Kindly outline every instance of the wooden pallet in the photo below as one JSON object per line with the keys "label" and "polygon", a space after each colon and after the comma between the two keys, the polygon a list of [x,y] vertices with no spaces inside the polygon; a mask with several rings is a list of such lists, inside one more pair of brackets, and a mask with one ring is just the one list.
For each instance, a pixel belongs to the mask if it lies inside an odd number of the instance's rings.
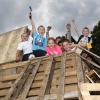
{"label": "wooden pallet", "polygon": [[100,83],[100,75],[94,70],[92,70],[86,73],[86,78],[92,83]]}
{"label": "wooden pallet", "polygon": [[[17,63],[9,64],[5,64],[0,66],[0,99],[1,100],[1,98],[4,98],[8,92],[9,90],[12,86],[16,80],[17,79],[20,77],[21,73],[21,70],[19,73],[19,69],[23,69],[24,69],[24,68],[26,64],[26,67],[29,62],[28,60],[27,62]],[[23,73],[25,72],[22,70],[22,74]]]}
{"label": "wooden pallet", "polygon": [[[61,55],[49,57],[43,57],[37,58],[33,60],[24,62],[14,63],[9,64],[5,64],[0,67],[1,76],[0,77],[0,100],[63,100],[68,99],[66,100],[73,99],[77,99],[82,100],[82,98],[80,90],[80,84],[83,83],[84,83],[84,75],[82,67],[82,62],[80,58],[81,57],[76,56],[75,53],[64,53]],[[14,70],[14,73],[12,73],[12,70]]]}
{"label": "wooden pallet", "polygon": [[[81,84],[80,88],[83,99],[84,100],[100,100],[100,83],[84,83],[82,84]],[[98,92],[97,95],[94,93]]]}

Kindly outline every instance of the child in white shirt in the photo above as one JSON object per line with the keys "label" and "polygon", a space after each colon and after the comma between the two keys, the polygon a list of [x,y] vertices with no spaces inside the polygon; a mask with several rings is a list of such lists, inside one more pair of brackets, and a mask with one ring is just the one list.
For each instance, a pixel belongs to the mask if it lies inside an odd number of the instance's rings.
{"label": "child in white shirt", "polygon": [[[21,35],[22,42],[20,43],[19,43],[16,53],[16,61],[19,61],[21,57],[20,58],[21,54],[21,51],[23,51],[23,54],[22,61],[27,61],[29,59],[35,58],[35,57],[32,53],[32,41],[33,39],[31,35],[28,36],[28,34],[24,33]],[[30,32],[30,34],[31,34],[31,33]]]}

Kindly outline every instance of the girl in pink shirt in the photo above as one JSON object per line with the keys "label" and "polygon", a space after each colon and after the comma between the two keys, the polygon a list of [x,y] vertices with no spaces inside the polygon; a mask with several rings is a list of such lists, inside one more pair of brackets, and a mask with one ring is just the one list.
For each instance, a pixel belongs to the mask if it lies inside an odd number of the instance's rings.
{"label": "girl in pink shirt", "polygon": [[48,47],[47,45],[46,50],[47,54],[45,55],[52,56],[53,55],[54,56],[60,54],[62,54],[61,48],[57,45],[56,46],[55,39],[52,37],[48,39]]}

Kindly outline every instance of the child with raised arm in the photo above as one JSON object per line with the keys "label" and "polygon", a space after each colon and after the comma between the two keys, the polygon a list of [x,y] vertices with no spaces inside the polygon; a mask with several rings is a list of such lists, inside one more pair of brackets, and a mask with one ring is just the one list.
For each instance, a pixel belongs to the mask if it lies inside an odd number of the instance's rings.
{"label": "child with raised arm", "polygon": [[61,48],[57,45],[56,44],[55,39],[52,37],[48,39],[48,47],[47,45],[46,50],[47,54],[46,55],[50,56],[54,56],[60,54],[62,54]]}
{"label": "child with raised arm", "polygon": [[45,34],[45,30],[44,26],[40,25],[38,28],[38,33],[36,30],[35,25],[32,19],[32,15],[30,12],[29,15],[30,21],[32,26],[33,34],[34,40],[33,38],[33,43],[32,47],[33,53],[35,56],[36,57],[45,56],[46,54],[46,50],[45,52],[47,44],[47,40],[43,35]]}
{"label": "child with raised arm", "polygon": [[67,38],[71,44],[72,41],[71,38],[71,24],[69,22],[66,26],[67,30],[66,36],[66,40]]}
{"label": "child with raised arm", "polygon": [[21,57],[21,51],[23,51],[23,54],[22,61],[27,61],[29,59],[35,58],[35,57],[32,53],[32,41],[33,39],[31,35],[32,35],[32,31],[31,30],[29,37],[28,34],[24,33],[21,35],[22,42],[20,43],[19,43],[16,53],[16,61],[20,61]]}
{"label": "child with raised arm", "polygon": [[65,39],[62,43],[64,51],[68,52],[76,50],[75,49],[74,47],[73,49],[71,42],[70,44],[68,39]]}
{"label": "child with raised arm", "polygon": [[[74,28],[77,34],[78,34],[78,37],[80,37],[78,38],[77,45],[75,45],[75,46],[81,46],[81,47],[87,48],[87,45],[89,42],[91,42],[91,38],[88,36],[89,35],[89,28],[88,27],[84,27],[82,31],[82,35],[80,35],[76,26],[76,24],[74,19],[72,20],[72,22],[74,26]],[[74,45],[73,46],[74,46]]]}

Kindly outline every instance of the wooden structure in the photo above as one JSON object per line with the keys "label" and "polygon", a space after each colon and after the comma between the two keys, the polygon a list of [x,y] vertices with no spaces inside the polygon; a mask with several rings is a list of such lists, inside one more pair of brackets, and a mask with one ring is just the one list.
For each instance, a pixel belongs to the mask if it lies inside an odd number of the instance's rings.
{"label": "wooden structure", "polygon": [[3,63],[14,61],[16,57],[15,58],[15,53],[18,45],[21,40],[21,34],[26,33],[28,29],[28,28],[26,25],[25,27],[19,28],[5,33],[1,34],[0,35],[0,64]]}
{"label": "wooden structure", "polygon": [[[99,68],[100,66],[88,60],[80,55],[82,50],[79,50],[79,47],[75,52],[71,52],[67,53],[65,51],[62,55],[47,57],[49,56],[46,56],[23,62],[17,62],[17,63],[11,60],[11,62],[6,61],[6,59],[5,58],[6,63],[4,63],[4,62],[0,64],[0,100],[95,100],[100,100],[100,76],[95,70],[91,70],[87,67],[89,67],[86,62],[93,64],[94,66]],[[95,75],[99,78],[96,80],[94,80],[94,75]]]}
{"label": "wooden structure", "polygon": [[[80,57],[76,54],[74,52],[68,53],[67,54],[66,52],[61,55],[53,57],[45,57],[37,58],[33,60],[24,62],[14,63],[10,63],[2,64],[0,67],[0,100],[62,100],[77,99],[82,100],[82,96],[83,98],[83,100],[95,100],[93,99],[84,99],[86,95],[87,95],[90,93],[88,92],[93,90],[85,90],[84,89],[86,83],[86,86],[88,81],[87,81],[82,69],[83,69],[83,65]],[[91,88],[93,85],[94,86],[93,91],[100,91],[100,87],[97,89],[96,85],[94,84],[91,86],[91,82],[90,85]],[[10,71],[10,74],[5,74],[5,70],[6,72],[8,71],[9,73],[9,70],[14,70],[12,74]],[[97,98],[100,96],[96,96],[96,95],[91,98]],[[99,82],[97,86],[98,86],[100,85]],[[89,93],[87,94],[84,93],[88,93],[87,92]]]}

